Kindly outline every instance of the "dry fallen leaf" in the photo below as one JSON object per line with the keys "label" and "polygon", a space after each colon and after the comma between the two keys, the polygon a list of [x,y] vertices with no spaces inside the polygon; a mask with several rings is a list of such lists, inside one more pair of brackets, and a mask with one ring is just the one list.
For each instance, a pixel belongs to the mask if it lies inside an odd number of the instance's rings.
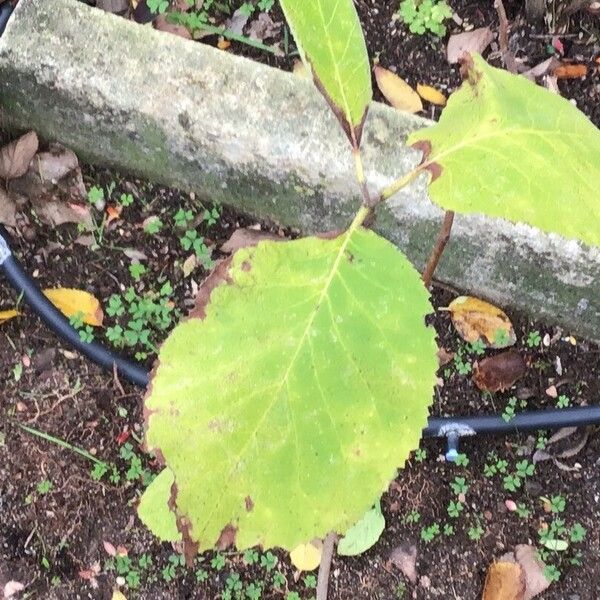
{"label": "dry fallen leaf", "polygon": [[300,571],[311,571],[317,568],[320,564],[322,552],[322,545],[320,543],[318,548],[314,541],[307,544],[301,544],[290,552],[290,558],[293,565]]}
{"label": "dry fallen leaf", "polygon": [[533,81],[537,78],[541,77],[552,71],[556,66],[560,64],[558,60],[554,55],[528,70],[522,73],[523,76]]}
{"label": "dry fallen leaf", "polygon": [[486,347],[498,349],[513,345],[516,341],[516,336],[510,320],[506,314],[499,308],[485,301],[469,296],[461,296],[453,300],[448,307],[454,327],[463,339],[468,342],[482,341]]}
{"label": "dry fallen leaf", "polygon": [[16,227],[16,204],[3,189],[0,185],[0,223],[10,227]]}
{"label": "dry fallen leaf", "polygon": [[127,600],[126,596],[121,592],[118,590],[114,590],[112,594],[111,600]]}
{"label": "dry fallen leaf", "polygon": [[487,573],[483,591],[482,600],[524,600],[525,588],[525,581],[524,574],[520,565],[514,562],[499,561],[493,563],[489,568]]}
{"label": "dry fallen leaf", "polygon": [[191,40],[192,36],[187,28],[184,26],[172,23],[168,20],[167,16],[163,14],[158,16],[153,23],[154,28],[158,30],[176,35],[185,39]]}
{"label": "dry fallen leaf", "polygon": [[430,86],[422,84],[418,84],[416,87],[417,92],[421,98],[435,105],[441,106],[445,106],[447,101],[446,97],[443,93],[436,89]]}
{"label": "dry fallen leaf", "polygon": [[475,363],[473,379],[474,382],[480,390],[494,393],[507,390],[513,386],[515,382],[525,374],[527,370],[527,366],[521,354],[515,350],[510,350]]}
{"label": "dry fallen leaf", "polygon": [[221,246],[220,251],[227,253],[232,253],[242,248],[255,246],[261,241],[266,240],[281,241],[283,238],[269,232],[259,231],[243,228],[235,230],[229,239]]}
{"label": "dry fallen leaf", "polygon": [[551,72],[556,78],[561,79],[577,79],[585,77],[587,75],[588,69],[585,64],[566,64],[566,63],[558,66]]}
{"label": "dry fallen leaf", "polygon": [[521,567],[524,573],[526,587],[524,596],[524,600],[531,600],[549,587],[550,581],[544,575],[544,565],[538,557],[538,552],[536,548],[529,545],[522,544],[516,546],[514,552],[516,560]]}
{"label": "dry fallen leaf", "polygon": [[455,353],[447,350],[441,346],[437,352],[438,363],[440,367],[444,366],[454,359]]}
{"label": "dry fallen leaf", "polygon": [[464,53],[477,53],[481,54],[494,39],[494,35],[489,27],[482,27],[458,34],[451,35],[448,41],[447,50],[447,59],[450,64],[458,63]]}
{"label": "dry fallen leaf", "polygon": [[14,141],[1,148],[0,149],[0,178],[7,180],[20,177],[27,172],[30,163],[37,151],[38,147],[38,138],[35,132],[31,131]]}
{"label": "dry fallen leaf", "polygon": [[18,316],[21,314],[19,311],[13,309],[9,309],[9,310],[0,311],[0,324],[1,324]]}
{"label": "dry fallen leaf", "polygon": [[65,316],[70,317],[80,314],[83,322],[89,325],[96,326],[102,326],[104,316],[99,302],[95,297],[87,292],[80,290],[67,288],[45,289],[44,294]]}
{"label": "dry fallen leaf", "polygon": [[231,42],[223,37],[221,36],[220,36],[217,43],[217,48],[221,50],[225,50],[229,48],[231,46]]}
{"label": "dry fallen leaf", "polygon": [[277,36],[282,26],[282,23],[274,21],[268,13],[261,12],[256,19],[253,20],[247,30],[247,34],[250,38],[262,41],[273,38]]}
{"label": "dry fallen leaf", "polygon": [[423,110],[421,99],[415,90],[396,74],[376,64],[374,71],[378,87],[384,96],[392,106],[400,110],[415,113]]}
{"label": "dry fallen leaf", "polygon": [[184,278],[187,278],[193,272],[197,265],[197,260],[195,254],[192,254],[183,262],[182,267]]}
{"label": "dry fallen leaf", "polygon": [[417,580],[416,562],[417,554],[417,547],[413,544],[405,543],[395,548],[390,555],[390,561],[395,566],[403,573],[410,583],[415,584]]}

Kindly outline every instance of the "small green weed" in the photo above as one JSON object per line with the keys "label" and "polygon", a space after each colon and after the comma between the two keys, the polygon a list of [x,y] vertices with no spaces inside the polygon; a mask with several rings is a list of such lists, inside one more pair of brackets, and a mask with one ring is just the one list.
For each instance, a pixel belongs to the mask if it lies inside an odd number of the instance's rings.
{"label": "small green weed", "polygon": [[452,11],[448,4],[443,0],[438,1],[434,0],[403,0],[400,5],[399,14],[404,22],[408,25],[411,32],[420,35],[424,34],[428,31],[436,36],[441,37],[446,34],[446,28],[443,22],[452,16]]}

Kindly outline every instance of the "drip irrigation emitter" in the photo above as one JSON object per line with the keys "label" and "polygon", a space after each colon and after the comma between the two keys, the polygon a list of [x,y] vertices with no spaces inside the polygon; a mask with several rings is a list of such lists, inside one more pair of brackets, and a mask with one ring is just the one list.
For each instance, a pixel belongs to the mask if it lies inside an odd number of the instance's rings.
{"label": "drip irrigation emitter", "polygon": [[[108,370],[115,369],[120,376],[138,386],[145,388],[149,381],[149,373],[143,366],[120,356],[97,342],[87,343],[80,338],[79,333],[59,310],[49,301],[36,284],[26,273],[11,251],[8,234],[0,224],[0,271],[23,300],[53,332],[90,360]],[[439,417],[430,417],[427,426],[423,431],[423,436],[446,438],[447,442],[446,460],[454,462],[459,454],[459,441],[463,437],[485,434],[497,434],[533,430],[586,426],[600,423],[600,406],[587,406],[522,412],[517,414],[507,422],[499,415]]]}

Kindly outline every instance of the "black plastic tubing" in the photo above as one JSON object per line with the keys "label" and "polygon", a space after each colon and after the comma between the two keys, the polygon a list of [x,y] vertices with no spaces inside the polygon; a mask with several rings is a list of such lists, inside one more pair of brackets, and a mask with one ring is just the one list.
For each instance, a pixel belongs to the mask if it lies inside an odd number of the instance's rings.
{"label": "black plastic tubing", "polygon": [[0,226],[0,270],[23,300],[42,320],[57,335],[90,360],[107,369],[116,368],[117,372],[126,379],[139,386],[146,387],[149,380],[149,376],[146,370],[139,365],[117,355],[97,342],[86,343],[81,339],[79,333],[69,322],[65,317],[45,296],[34,281],[28,276],[12,253],[8,244],[8,237],[5,230]]}
{"label": "black plastic tubing", "polygon": [[[9,244],[9,238],[4,228],[0,224],[0,273],[3,273],[13,288],[52,331],[86,357],[100,366],[110,370],[115,368],[121,376],[136,385],[145,388],[149,381],[149,374],[142,366],[119,356],[97,342],[88,343],[81,340],[78,332],[44,295],[34,281],[28,276],[12,253]],[[590,425],[600,423],[600,406],[590,406],[523,412],[518,414],[507,422],[499,415],[442,417],[430,417],[427,427],[423,431],[423,436],[434,437],[458,438],[478,434],[504,433],[508,432]]]}
{"label": "black plastic tubing", "polygon": [[14,8],[10,1],[7,1],[0,5],[0,37],[3,33],[9,18]]}

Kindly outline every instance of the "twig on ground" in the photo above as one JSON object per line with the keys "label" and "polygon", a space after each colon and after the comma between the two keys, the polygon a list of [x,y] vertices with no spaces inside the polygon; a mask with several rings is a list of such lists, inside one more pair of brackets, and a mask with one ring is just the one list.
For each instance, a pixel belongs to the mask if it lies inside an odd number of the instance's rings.
{"label": "twig on ground", "polygon": [[426,264],[422,278],[425,285],[428,289],[431,284],[432,279],[440,259],[450,237],[450,235],[454,218],[454,211],[446,211],[443,223],[439,232],[432,252]]}
{"label": "twig on ground", "polygon": [[502,57],[508,71],[512,73],[517,73],[517,66],[515,58],[508,48],[508,21],[504,5],[502,0],[494,0],[494,6],[497,12],[499,20],[499,44]]}
{"label": "twig on ground", "polygon": [[318,579],[316,591],[316,600],[327,600],[329,579],[331,565],[335,544],[337,540],[337,535],[332,532],[327,535],[324,541],[321,560],[318,573]]}

